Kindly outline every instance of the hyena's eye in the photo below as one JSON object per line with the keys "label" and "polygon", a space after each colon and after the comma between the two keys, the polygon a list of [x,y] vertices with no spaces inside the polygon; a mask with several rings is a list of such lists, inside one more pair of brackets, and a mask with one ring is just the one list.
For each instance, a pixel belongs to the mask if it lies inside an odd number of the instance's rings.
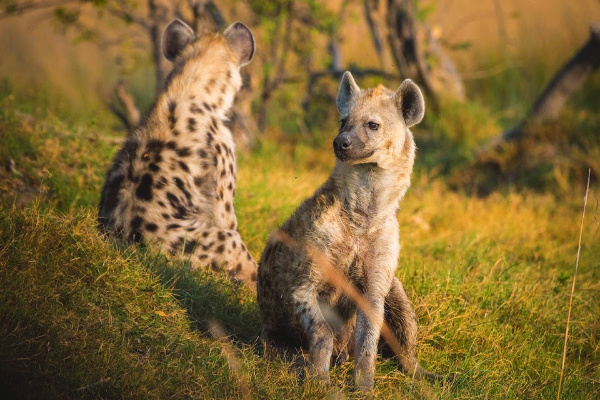
{"label": "hyena's eye", "polygon": [[345,118],[341,119],[340,124],[340,129],[344,128],[346,124],[347,120],[348,119]]}
{"label": "hyena's eye", "polygon": [[379,124],[374,122],[368,122],[367,125],[369,129],[374,131],[378,129],[379,128]]}

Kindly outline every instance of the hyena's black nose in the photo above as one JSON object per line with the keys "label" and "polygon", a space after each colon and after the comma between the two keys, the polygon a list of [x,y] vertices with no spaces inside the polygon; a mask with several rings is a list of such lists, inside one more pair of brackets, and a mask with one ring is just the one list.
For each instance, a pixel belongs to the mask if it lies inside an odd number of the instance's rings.
{"label": "hyena's black nose", "polygon": [[346,133],[341,133],[335,138],[333,143],[334,149],[334,150],[338,151],[342,151],[346,150],[350,148],[352,144],[352,142],[348,134]]}

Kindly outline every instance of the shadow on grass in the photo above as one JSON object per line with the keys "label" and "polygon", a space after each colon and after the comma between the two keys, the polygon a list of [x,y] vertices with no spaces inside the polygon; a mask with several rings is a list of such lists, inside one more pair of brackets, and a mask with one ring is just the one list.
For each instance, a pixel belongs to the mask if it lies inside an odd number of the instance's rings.
{"label": "shadow on grass", "polygon": [[164,286],[169,289],[176,299],[186,311],[192,327],[211,337],[211,325],[217,322],[224,330],[226,335],[247,345],[253,345],[257,343],[261,325],[255,295],[249,290],[233,283],[223,275],[201,270],[192,270],[188,261],[171,260],[158,253],[154,253],[148,250],[138,251],[141,262],[153,272]]}

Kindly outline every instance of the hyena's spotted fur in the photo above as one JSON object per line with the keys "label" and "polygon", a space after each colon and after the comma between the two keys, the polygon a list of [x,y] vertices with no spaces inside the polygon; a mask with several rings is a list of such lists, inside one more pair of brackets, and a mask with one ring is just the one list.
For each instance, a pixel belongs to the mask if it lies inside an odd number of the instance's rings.
{"label": "hyena's spotted fur", "polygon": [[118,153],[107,176],[100,203],[98,220],[101,231],[121,237],[129,242],[153,245],[172,255],[183,256],[190,259],[194,267],[209,266],[216,270],[226,269],[232,279],[246,282],[251,287],[255,287],[257,266],[237,231],[237,221],[233,206],[236,181],[236,164],[232,136],[225,124],[227,113],[241,84],[240,67],[250,62],[254,52],[254,40],[251,32],[241,23],[232,24],[223,34],[207,33],[197,38],[191,28],[176,19],[165,30],[163,37],[163,53],[175,65],[163,89],[141,126],[128,137],[122,149]]}
{"label": "hyena's spotted fur", "polygon": [[[342,118],[339,134],[334,141],[334,150],[338,160],[331,176],[311,198],[307,199],[269,240],[259,263],[258,278],[258,301],[262,319],[262,338],[269,347],[288,348],[309,347],[309,367],[313,374],[326,379],[334,350],[344,358],[344,349],[354,348],[356,366],[355,377],[358,388],[367,389],[373,387],[375,361],[382,322],[386,321],[398,340],[400,366],[411,375],[433,378],[437,376],[419,368],[416,355],[417,319],[401,283],[395,276],[400,248],[398,222],[396,216],[400,200],[408,190],[415,154],[415,145],[409,127],[421,121],[424,111],[423,95],[415,84],[406,79],[395,93],[380,85],[372,89],[360,90],[347,71],[341,81],[337,102]],[[375,312],[371,319],[328,277],[327,266],[332,267],[357,287]]]}

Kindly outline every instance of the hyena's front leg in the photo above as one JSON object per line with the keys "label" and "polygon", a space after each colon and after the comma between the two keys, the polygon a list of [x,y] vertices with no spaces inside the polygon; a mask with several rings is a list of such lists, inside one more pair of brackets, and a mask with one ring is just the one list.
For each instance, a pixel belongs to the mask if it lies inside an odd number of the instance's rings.
{"label": "hyena's front leg", "polygon": [[384,297],[374,293],[370,295],[367,292],[366,296],[371,309],[367,312],[361,309],[357,310],[357,316],[355,334],[356,347],[355,350],[355,381],[357,386],[360,390],[367,391],[371,389],[374,385],[375,363],[377,352],[379,338],[384,315]]}
{"label": "hyena's front leg", "polygon": [[325,318],[323,315],[316,296],[312,291],[298,290],[294,295],[296,302],[296,316],[307,336],[309,348],[309,366],[310,374],[324,381],[328,381],[331,358],[333,352],[334,342],[334,335]]}

